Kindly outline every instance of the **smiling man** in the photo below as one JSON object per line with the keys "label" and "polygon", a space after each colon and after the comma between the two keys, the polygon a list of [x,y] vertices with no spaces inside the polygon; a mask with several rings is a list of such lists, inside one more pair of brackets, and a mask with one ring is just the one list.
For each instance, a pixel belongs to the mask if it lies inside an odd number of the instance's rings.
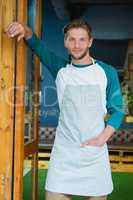
{"label": "smiling man", "polygon": [[[53,146],[47,175],[45,188],[46,190],[46,200],[70,200],[73,194],[83,196],[88,200],[103,200],[107,199],[107,195],[112,192],[113,187],[107,144],[108,139],[112,136],[115,131],[120,125],[124,116],[123,112],[122,97],[117,73],[114,67],[90,57],[89,49],[91,46],[93,41],[91,28],[89,24],[82,20],[74,20],[65,26],[64,31],[64,44],[71,58],[71,62],[58,57],[52,52],[46,49],[44,42],[37,38],[30,28],[19,23],[15,22],[9,25],[6,31],[9,37],[14,37],[18,36],[18,40],[24,38],[26,42],[36,55],[38,55],[41,61],[49,70],[55,79],[60,110],[59,122],[57,127],[55,140]],[[106,122],[104,120],[107,113],[111,114]]]}

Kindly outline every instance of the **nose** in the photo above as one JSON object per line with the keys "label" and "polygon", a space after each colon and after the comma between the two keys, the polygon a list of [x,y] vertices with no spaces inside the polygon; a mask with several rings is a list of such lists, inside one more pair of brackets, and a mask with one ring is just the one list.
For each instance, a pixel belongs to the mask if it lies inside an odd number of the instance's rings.
{"label": "nose", "polygon": [[75,41],[75,48],[79,48],[80,44],[79,45],[79,41]]}

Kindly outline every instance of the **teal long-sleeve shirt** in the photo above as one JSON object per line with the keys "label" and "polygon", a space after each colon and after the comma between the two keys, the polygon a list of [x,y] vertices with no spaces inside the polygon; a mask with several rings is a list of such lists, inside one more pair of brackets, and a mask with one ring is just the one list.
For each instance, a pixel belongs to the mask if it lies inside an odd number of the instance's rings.
{"label": "teal long-sleeve shirt", "polygon": [[[106,105],[107,111],[110,115],[110,116],[106,122],[106,125],[109,125],[116,129],[120,127],[121,124],[124,117],[123,100],[120,85],[117,72],[115,68],[103,62],[96,60],[97,63],[101,66],[105,73],[107,78],[106,97],[107,104]],[[41,62],[45,65],[55,79],[59,70],[63,67],[67,67],[66,66],[68,63],[68,61],[58,56],[54,53],[52,51],[48,50],[44,42],[44,41],[41,40],[33,33],[32,37],[30,39],[26,40],[27,45],[32,49],[33,53],[39,57]]]}

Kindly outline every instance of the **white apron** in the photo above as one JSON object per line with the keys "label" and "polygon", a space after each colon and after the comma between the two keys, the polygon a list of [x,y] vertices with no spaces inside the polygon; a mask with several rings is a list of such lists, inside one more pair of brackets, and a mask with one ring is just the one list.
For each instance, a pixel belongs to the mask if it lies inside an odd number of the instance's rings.
{"label": "white apron", "polygon": [[85,196],[99,196],[108,194],[112,192],[113,188],[109,159],[107,145],[106,143],[103,147],[93,146],[80,147],[81,142],[95,137],[101,133],[104,128],[104,113],[101,96],[101,91],[99,85],[95,84],[79,85],[75,85],[67,84],[64,91],[63,95],[58,127],[57,128],[55,140],[50,159],[48,172],[47,176],[45,189],[49,191],[62,193],[69,194]]}

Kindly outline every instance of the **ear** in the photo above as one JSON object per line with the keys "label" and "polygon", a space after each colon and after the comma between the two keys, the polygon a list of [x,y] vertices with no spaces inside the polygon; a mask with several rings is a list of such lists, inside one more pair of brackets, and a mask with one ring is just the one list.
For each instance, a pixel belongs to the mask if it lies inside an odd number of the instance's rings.
{"label": "ear", "polygon": [[91,47],[93,42],[93,38],[91,37],[89,41],[88,45],[89,49]]}

